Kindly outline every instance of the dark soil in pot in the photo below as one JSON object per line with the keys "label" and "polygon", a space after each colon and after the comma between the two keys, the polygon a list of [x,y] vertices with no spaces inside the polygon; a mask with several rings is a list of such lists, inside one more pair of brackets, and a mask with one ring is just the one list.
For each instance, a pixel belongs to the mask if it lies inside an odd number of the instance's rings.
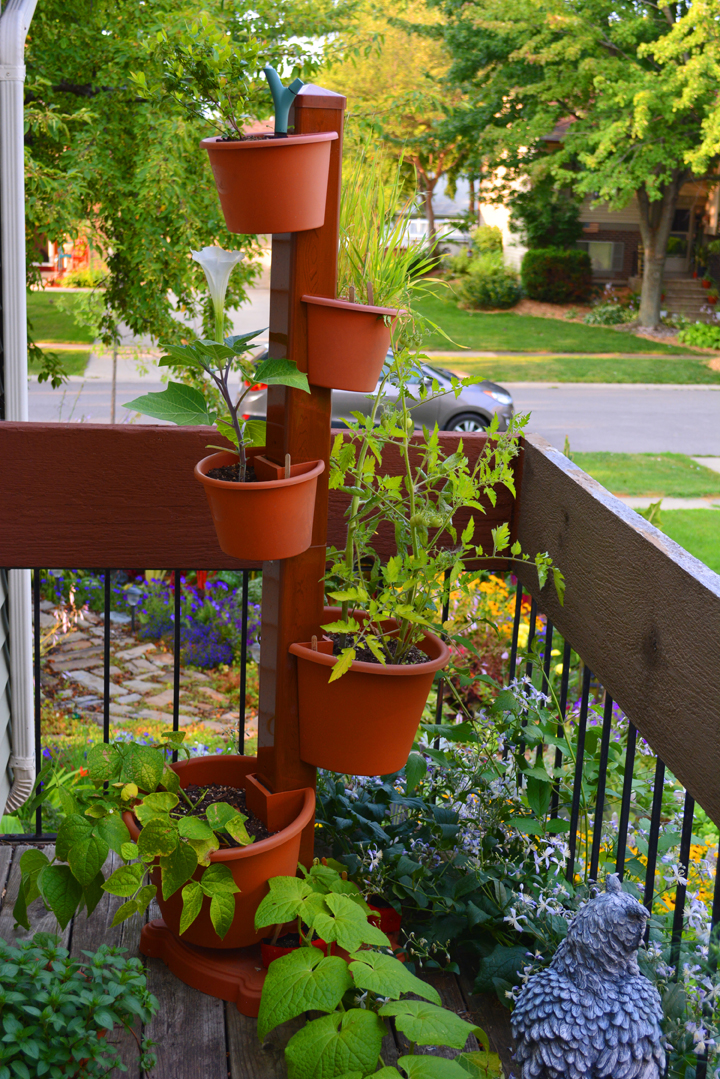
{"label": "dark soil in pot", "polygon": [[[351,636],[338,633],[328,633],[324,636],[333,642],[333,655],[338,656],[344,647],[356,647],[355,660],[379,664],[379,660],[366,645],[356,646]],[[399,665],[411,665],[428,662],[428,655],[420,650],[417,646],[412,645]],[[391,664],[399,663],[394,657],[399,643],[394,637],[384,640],[384,650],[387,662]]]}
{"label": "dark soil in pot", "polygon": [[[258,842],[268,838],[277,832],[270,832],[264,823],[247,808],[244,789],[216,784],[212,784],[206,787],[191,785],[184,788],[184,792],[193,803],[192,809],[182,797],[178,803],[170,812],[170,816],[176,820],[187,815],[203,817],[208,807],[213,803],[224,802],[230,805],[247,818],[245,824],[246,830]],[[227,833],[221,833],[223,848],[236,848],[241,845]]]}
{"label": "dark soil in pot", "polygon": [[301,938],[297,932],[287,932],[276,941],[272,942],[272,937],[267,937],[263,939],[263,943],[276,947],[281,948],[295,949],[301,947]]}
{"label": "dark soil in pot", "polygon": [[211,469],[207,474],[210,478],[228,482],[257,482],[257,478],[254,467],[250,464],[247,465],[244,480],[240,480],[240,465],[239,462],[237,464],[227,465]]}

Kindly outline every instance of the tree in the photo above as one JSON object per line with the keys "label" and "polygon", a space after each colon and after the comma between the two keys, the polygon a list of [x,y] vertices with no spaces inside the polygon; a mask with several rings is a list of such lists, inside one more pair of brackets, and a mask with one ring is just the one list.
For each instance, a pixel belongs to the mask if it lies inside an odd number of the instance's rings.
{"label": "tree", "polygon": [[[117,341],[121,322],[134,333],[177,342],[184,330],[172,313],[183,310],[194,316],[202,311],[198,296],[205,294],[202,270],[190,259],[190,251],[216,242],[227,248],[247,247],[251,254],[254,238],[233,236],[225,228],[207,157],[199,146],[200,139],[213,131],[212,117],[192,117],[172,98],[140,94],[132,74],[142,72],[151,83],[163,80],[163,55],[156,42],[162,30],[170,40],[186,41],[199,34],[216,39],[229,36],[236,54],[257,60],[251,74],[256,89],[249,115],[271,115],[272,104],[259,71],[266,61],[307,78],[316,70],[320,54],[307,43],[309,37],[323,34],[343,16],[344,6],[306,0],[206,0],[206,13],[180,6],[175,0],[79,0],[70,6],[62,0],[42,0],[32,21],[26,53],[26,175],[29,284],[37,277],[37,237],[43,235],[54,241],[85,234],[103,255],[109,270],[104,286],[100,333],[106,345]],[[243,287],[254,277],[253,263],[246,261],[233,276],[228,304],[235,307],[244,297]],[[58,358],[46,357],[40,376],[58,384],[63,374]]]}
{"label": "tree", "polygon": [[[446,44],[454,59],[447,80],[464,93],[463,138],[480,145],[487,170],[502,170],[505,184],[548,172],[561,184],[618,208],[637,197],[645,258],[639,323],[650,328],[659,322],[664,261],[679,190],[687,180],[714,178],[720,155],[717,93],[719,0],[707,0],[691,5],[682,0],[661,6],[648,0],[530,0],[511,6],[503,0],[434,0],[443,15]],[[560,123],[564,129],[559,149],[548,152],[547,139]]]}
{"label": "tree", "polygon": [[347,95],[350,101],[350,122],[365,131],[369,128],[381,138],[387,151],[410,166],[421,197],[431,244],[436,234],[432,199],[440,179],[457,166],[459,158],[456,136],[446,123],[451,107],[460,101],[457,91],[449,96],[439,88],[439,82],[448,69],[450,58],[438,36],[437,17],[430,15],[422,0],[411,0],[403,11],[406,21],[378,14],[366,7],[357,12],[340,59],[328,64],[321,75],[324,84]]}
{"label": "tree", "polygon": [[510,226],[513,231],[519,234],[525,246],[532,249],[553,247],[560,248],[572,248],[583,233],[580,218],[580,205],[569,188],[558,188],[551,177],[539,178],[532,184],[510,196],[511,211]]}

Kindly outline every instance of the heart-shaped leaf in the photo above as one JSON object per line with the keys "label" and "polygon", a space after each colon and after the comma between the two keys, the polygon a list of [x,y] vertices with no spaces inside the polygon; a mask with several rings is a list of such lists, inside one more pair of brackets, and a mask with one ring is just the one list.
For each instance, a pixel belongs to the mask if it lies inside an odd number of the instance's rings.
{"label": "heart-shaped leaf", "polygon": [[468,1073],[455,1061],[427,1055],[413,1055],[398,1058],[398,1065],[407,1073],[408,1079],[468,1079]]}
{"label": "heart-shaped leaf", "polygon": [[214,834],[211,827],[205,822],[194,816],[185,816],[180,819],[178,826],[180,834],[184,838],[196,840],[209,841],[214,839]]}
{"label": "heart-shaped leaf", "polygon": [[258,929],[294,920],[297,916],[303,899],[310,895],[312,890],[307,882],[298,878],[284,877],[276,877],[269,880],[269,893],[261,902],[256,912],[254,926]]}
{"label": "heart-shaped leaf", "polygon": [[207,821],[211,828],[215,830],[222,830],[225,826],[226,822],[238,814],[237,810],[226,802],[216,802],[207,807],[206,814]]}
{"label": "heart-shaped leaf", "polygon": [[54,913],[63,931],[73,916],[83,896],[82,888],[68,865],[48,865],[41,870],[37,878],[37,885],[46,907]]}
{"label": "heart-shaped leaf", "polygon": [[55,854],[60,861],[66,861],[71,847],[92,835],[96,823],[83,815],[73,814],[62,821],[58,829]]}
{"label": "heart-shaped leaf", "polygon": [[152,792],[158,786],[163,775],[165,764],[163,752],[159,749],[132,743],[131,750],[130,765],[133,780],[137,784],[141,791]]}
{"label": "heart-shaped leaf", "polygon": [[222,863],[212,863],[205,871],[200,880],[200,884],[205,894],[210,896],[222,893],[231,895],[241,891],[236,883],[229,867]]}
{"label": "heart-shaped leaf", "polygon": [[158,792],[146,795],[142,802],[134,807],[134,813],[141,822],[145,822],[155,817],[160,817],[165,816],[178,804],[179,798],[175,793],[167,792]]}
{"label": "heart-shaped leaf", "polygon": [[386,1027],[372,1010],[353,1009],[342,1014],[337,1012],[309,1022],[289,1040],[285,1052],[289,1079],[327,1079],[349,1071],[361,1071],[364,1076],[370,1073],[377,1064]]}
{"label": "heart-shaped leaf", "polygon": [[196,918],[200,912],[202,905],[204,895],[200,885],[195,881],[191,881],[183,887],[182,894],[183,905],[180,923],[180,934],[186,931]]}
{"label": "heart-shaped leaf", "polygon": [[334,956],[326,957],[316,947],[301,947],[273,961],[268,970],[262,994],[258,1019],[258,1035],[262,1041],[277,1026],[310,1010],[332,1012],[337,1006],[345,993],[352,985],[346,961]]}
{"label": "heart-shaped leaf", "polygon": [[70,847],[67,859],[74,876],[78,880],[82,887],[87,887],[101,869],[109,852],[109,845],[100,836],[90,835],[76,842]]}
{"label": "heart-shaped leaf", "polygon": [[212,895],[210,906],[210,915],[213,926],[220,939],[224,939],[232,924],[235,912],[235,900],[234,895],[227,892],[217,892]]}
{"label": "heart-shaped leaf", "polygon": [[378,1013],[383,1016],[394,1016],[396,1027],[413,1043],[420,1045],[441,1045],[459,1049],[463,1049],[469,1036],[475,1033],[477,1027],[459,1018],[454,1012],[424,1001],[405,1000],[385,1003]]}
{"label": "heart-shaped leaf", "polygon": [[115,870],[103,885],[103,889],[113,895],[121,897],[133,896],[138,889],[147,870],[144,864],[138,862],[131,865],[124,865]]}
{"label": "heart-shaped leaf", "polygon": [[138,848],[140,857],[146,860],[150,860],[156,857],[170,855],[176,848],[179,841],[177,824],[168,818],[153,818],[143,826],[138,839]]}
{"label": "heart-shaped leaf", "polygon": [[440,1006],[441,999],[436,989],[411,973],[404,964],[394,957],[374,950],[362,950],[351,956],[350,971],[358,988],[370,991],[384,997],[398,998],[406,993],[414,993]]}
{"label": "heart-shaped leaf", "polygon": [[328,942],[337,942],[339,946],[350,952],[355,952],[363,943],[382,947],[390,947],[390,942],[386,935],[368,922],[366,914],[350,897],[341,894],[331,893],[324,897],[324,901],[330,913],[319,912],[311,923],[320,938]]}

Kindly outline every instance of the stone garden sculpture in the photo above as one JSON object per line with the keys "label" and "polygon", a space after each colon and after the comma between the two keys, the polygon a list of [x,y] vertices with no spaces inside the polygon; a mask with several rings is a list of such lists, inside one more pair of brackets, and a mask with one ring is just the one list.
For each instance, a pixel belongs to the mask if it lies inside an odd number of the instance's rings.
{"label": "stone garden sculpture", "polygon": [[659,993],[638,968],[637,952],[643,937],[649,911],[623,890],[617,874],[607,877],[606,891],[586,903],[573,918],[566,938],[558,949],[549,967],[530,978],[523,988],[512,1015],[512,1029],[517,1044],[516,1061],[521,1066],[520,1079],[662,1079],[665,1074],[665,1055],[661,1029],[662,1011]]}

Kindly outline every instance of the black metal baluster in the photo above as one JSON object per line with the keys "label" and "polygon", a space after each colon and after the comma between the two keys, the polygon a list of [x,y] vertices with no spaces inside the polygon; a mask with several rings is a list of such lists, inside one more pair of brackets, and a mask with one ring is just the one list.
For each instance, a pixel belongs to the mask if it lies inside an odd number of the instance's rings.
{"label": "black metal baluster", "polygon": [[[174,609],[173,661],[173,721],[172,728],[174,732],[179,730],[180,673],[181,669],[181,575],[181,570],[175,568],[173,589]],[[173,761],[177,761],[177,751],[173,751],[172,757]]]}
{"label": "black metal baluster", "polygon": [[543,674],[541,684],[541,692],[547,695],[549,688],[549,676],[552,654],[552,649],[554,626],[548,617],[546,624],[546,629],[544,645],[543,668]]}
{"label": "black metal baluster", "polygon": [[249,570],[242,570],[242,604],[241,627],[241,659],[240,670],[239,703],[238,752],[244,755],[245,741],[246,691],[247,671],[248,610],[249,578]]}
{"label": "black metal baluster", "polygon": [[[720,935],[716,931],[720,925],[720,850],[716,862],[714,895],[711,916],[710,946],[708,964],[711,976],[716,973],[718,962],[717,948],[720,943]],[[701,1054],[697,1054],[696,1079],[707,1079],[707,1069],[708,1057],[707,1050]],[[706,1004],[705,1007],[708,1013],[708,1018],[712,1019],[711,1013],[711,1007]]]}
{"label": "black metal baluster", "polygon": [[521,613],[523,592],[522,583],[518,580],[516,586],[516,593],[510,656],[508,676],[508,682],[512,682],[515,677],[517,660],[519,628],[521,619]]}
{"label": "black metal baluster", "polygon": [[[41,705],[42,701],[41,692],[41,647],[40,604],[41,570],[37,567],[33,573],[33,623],[34,645],[34,711],[35,755],[36,776],[39,776],[42,766],[42,724]],[[42,832],[42,804],[36,809],[36,835],[40,836]]]}
{"label": "black metal baluster", "polygon": [[637,731],[633,724],[629,722],[625,759],[623,788],[619,824],[616,864],[616,870],[621,880],[624,878],[627,841],[632,790]]}
{"label": "black metal baluster", "polygon": [[[676,967],[675,980],[679,977],[679,963],[687,885],[678,883],[676,887],[674,912],[671,939],[671,964]],[[679,856],[679,873],[687,880],[689,868],[695,802],[693,797],[686,790],[684,805],[683,820]]]}
{"label": "black metal baluster", "polygon": [[[658,756],[656,766],[653,789],[653,800],[651,812],[651,818],[650,833],[648,837],[648,849],[643,903],[650,912],[652,912],[654,893],[654,885],[657,860],[657,850],[662,804],[665,770],[664,763]],[[646,942],[649,938],[649,926],[645,935]]]}
{"label": "black metal baluster", "polygon": [[568,839],[569,851],[566,869],[566,878],[569,882],[573,882],[577,842],[577,830],[582,789],[582,777],[584,752],[591,674],[589,667],[585,664],[583,674],[581,706],[577,730],[576,759],[571,810],[569,841]]}
{"label": "black metal baluster", "polygon": [[610,736],[612,723],[612,710],[613,702],[611,696],[606,691],[606,696],[604,710],[596,801],[589,879],[593,881],[597,880],[604,811]]}
{"label": "black metal baluster", "polygon": [[[530,653],[535,636],[537,619],[537,604],[534,597],[531,602],[530,620],[527,647],[528,654]],[[533,663],[531,658],[527,658],[525,675],[531,681],[533,672]]]}
{"label": "black metal baluster", "polygon": [[110,721],[110,628],[111,580],[112,571],[107,568],[104,572],[104,612],[103,645],[104,659],[103,672],[104,680],[103,691],[103,743],[109,743]]}
{"label": "black metal baluster", "polygon": [[[441,675],[438,682],[436,700],[435,721],[436,725],[442,723],[443,717],[443,711],[445,680]],[[449,576],[449,570],[444,570],[443,595],[442,621],[443,627],[449,616],[449,593],[447,590],[447,584]],[[434,748],[439,749],[439,739],[436,739]]]}
{"label": "black metal baluster", "polygon": [[[560,698],[560,707],[561,721],[558,725],[557,736],[562,739],[565,733],[563,722],[566,713],[569,682],[571,651],[571,646],[567,640],[564,644],[563,653]],[[560,782],[558,777],[553,785],[550,814],[551,819],[556,819],[558,814]],[[556,747],[554,765],[556,772],[561,768],[563,755],[559,747]]]}

